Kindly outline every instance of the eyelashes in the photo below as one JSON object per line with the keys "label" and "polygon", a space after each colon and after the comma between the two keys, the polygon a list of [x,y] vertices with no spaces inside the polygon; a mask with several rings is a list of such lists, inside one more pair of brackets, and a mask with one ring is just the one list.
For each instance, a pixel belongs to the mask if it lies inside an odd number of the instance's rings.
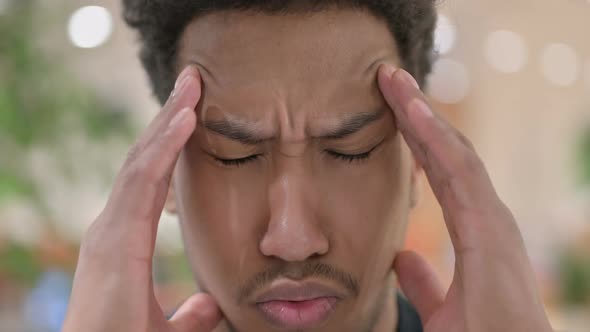
{"label": "eyelashes", "polygon": [[[362,153],[356,154],[348,154],[340,153],[335,151],[327,150],[323,151],[331,158],[347,163],[362,162],[369,160],[375,150],[380,146],[382,142],[372,148],[368,151]],[[263,154],[255,154],[247,157],[235,159],[225,159],[217,157],[213,157],[216,161],[224,166],[231,167],[239,167],[255,161],[259,159]]]}
{"label": "eyelashes", "polygon": [[238,167],[256,160],[262,155],[260,154],[255,154],[257,155],[252,155],[247,157],[235,159],[224,159],[216,157],[214,157],[216,161],[220,163],[225,166],[231,166]]}
{"label": "eyelashes", "polygon": [[334,158],[345,162],[352,163],[356,161],[364,161],[370,158],[370,157],[372,153],[375,149],[376,147],[368,151],[363,153],[357,154],[344,154],[333,151],[326,150],[325,153]]}
{"label": "eyelashes", "polygon": [[349,163],[358,162],[363,162],[368,160],[372,156],[373,152],[385,142],[385,138],[382,141],[369,150],[363,153],[357,154],[345,154],[329,150],[324,150],[328,155],[338,160]]}

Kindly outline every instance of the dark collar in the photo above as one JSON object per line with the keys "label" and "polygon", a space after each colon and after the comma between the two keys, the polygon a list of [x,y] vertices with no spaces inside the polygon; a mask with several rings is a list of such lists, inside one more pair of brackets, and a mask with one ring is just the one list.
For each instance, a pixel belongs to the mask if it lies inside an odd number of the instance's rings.
{"label": "dark collar", "polygon": [[417,312],[404,296],[398,293],[397,295],[398,313],[398,324],[396,332],[421,332],[423,331],[421,322]]}

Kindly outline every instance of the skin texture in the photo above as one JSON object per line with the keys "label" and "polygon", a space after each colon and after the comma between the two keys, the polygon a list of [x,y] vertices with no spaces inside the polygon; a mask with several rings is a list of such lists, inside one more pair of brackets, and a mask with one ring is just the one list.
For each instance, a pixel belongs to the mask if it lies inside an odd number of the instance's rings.
{"label": "skin texture", "polygon": [[[258,274],[273,271],[275,279],[314,280],[338,290],[344,285],[321,274],[302,273],[310,264],[324,264],[340,271],[358,284],[358,295],[349,290],[329,320],[321,329],[325,331],[366,331],[383,312],[386,318],[378,320],[385,330],[391,330],[395,319],[394,294],[390,267],[395,254],[403,244],[413,180],[412,157],[397,128],[375,81],[379,63],[397,61],[396,50],[386,25],[365,13],[351,10],[303,16],[297,15],[284,16],[246,15],[239,13],[216,14],[197,19],[184,31],[179,54],[180,68],[192,63],[198,64],[205,89],[197,111],[201,125],[180,156],[175,179],[176,205],[180,218],[188,256],[200,286],[215,296],[228,320],[241,331],[270,331],[270,327],[253,306],[254,294],[244,294],[247,286]],[[230,120],[259,133],[266,140],[258,144],[244,144],[207,128],[210,124]],[[343,138],[322,138],[346,121],[367,113],[378,113],[378,117],[356,132]],[[368,159],[351,162],[333,157],[327,150],[350,155],[364,153],[375,148]],[[224,166],[215,158],[228,159],[244,158],[253,155],[262,156],[241,166]],[[254,293],[268,289],[270,281],[255,287]]]}
{"label": "skin texture", "polygon": [[[203,332],[225,330],[223,315],[241,331],[274,331],[248,308],[249,291],[259,289],[250,280],[262,271],[273,271],[271,277],[314,278],[346,295],[321,331],[362,331],[374,321],[376,331],[393,331],[396,319],[391,295],[380,297],[389,282],[388,276],[394,269],[409,300],[415,305],[427,332],[551,331],[537,293],[522,239],[511,213],[499,199],[480,160],[470,142],[431,109],[410,74],[395,67],[394,47],[389,46],[393,57],[372,67],[365,82],[353,68],[367,68],[373,59],[353,56],[359,50],[343,46],[362,42],[351,33],[373,26],[373,38],[381,32],[378,22],[357,12],[324,13],[324,20],[282,18],[262,20],[240,26],[241,38],[214,43],[225,31],[212,29],[199,47],[210,47],[210,62],[188,67],[182,72],[172,97],[133,147],[114,185],[110,200],[84,237],[64,331],[128,331]],[[412,197],[415,172],[410,152],[423,169],[443,211],[456,254],[455,279],[446,293],[429,266],[415,253],[399,250]],[[155,298],[151,273],[157,225],[174,174],[175,187],[168,203],[181,217],[188,254],[200,286],[211,295],[200,293],[190,297],[168,322]],[[249,150],[210,132],[202,125],[232,117],[256,122],[262,132],[275,138]],[[386,106],[386,113],[343,143],[312,138],[360,108]],[[369,159],[352,165],[324,154],[328,150],[358,154],[377,142],[371,139],[386,138]],[[197,37],[191,26],[186,30],[179,66],[204,59],[187,58],[198,53],[190,40]],[[241,158],[256,152],[264,156],[237,168],[223,167],[212,157]],[[214,63],[233,58],[225,48],[245,46],[240,62],[217,68]],[[266,44],[275,32],[279,35],[269,52],[260,52],[243,42]],[[323,263],[331,273],[309,274],[308,263]],[[336,42],[328,35],[333,31],[348,31],[347,41]],[[292,53],[291,63],[263,57],[276,49],[282,59]],[[273,81],[267,66],[286,73]],[[294,44],[288,52],[280,46],[285,39]],[[313,66],[322,59],[332,70]],[[194,23],[214,25],[217,18]],[[255,67],[256,53],[264,63]],[[380,306],[387,314],[373,315]],[[256,30],[258,24],[274,29]],[[344,152],[356,144],[359,150]],[[274,32],[262,38],[257,33]],[[313,59],[321,51],[329,54]],[[389,40],[384,34],[381,47]],[[307,61],[301,60],[307,48]]]}

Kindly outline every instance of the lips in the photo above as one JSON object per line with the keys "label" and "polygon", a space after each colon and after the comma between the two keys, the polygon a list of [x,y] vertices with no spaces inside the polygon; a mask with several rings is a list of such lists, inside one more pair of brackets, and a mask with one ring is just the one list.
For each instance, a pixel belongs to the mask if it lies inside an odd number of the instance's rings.
{"label": "lips", "polygon": [[335,309],[337,304],[343,297],[341,293],[329,287],[315,283],[300,283],[287,280],[282,280],[273,283],[270,289],[258,296],[256,300],[256,307],[265,319],[270,323],[278,327],[290,330],[296,330],[307,329],[319,326],[328,319],[330,315]]}

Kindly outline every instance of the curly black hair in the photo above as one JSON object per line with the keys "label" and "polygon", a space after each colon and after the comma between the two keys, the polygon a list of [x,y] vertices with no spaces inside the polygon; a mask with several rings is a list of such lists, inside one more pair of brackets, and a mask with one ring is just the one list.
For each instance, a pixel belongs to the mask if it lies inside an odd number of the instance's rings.
{"label": "curly black hair", "polygon": [[282,15],[297,12],[316,12],[332,8],[357,8],[367,10],[376,17],[386,22],[399,50],[402,66],[412,74],[422,86],[431,70],[434,54],[433,49],[436,18],[435,0],[172,0],[123,0],[124,10],[124,18],[128,25],[138,30],[141,43],[140,59],[149,76],[154,93],[161,103],[165,103],[174,84],[177,46],[184,29],[193,19],[218,11],[253,11],[269,14]]}

